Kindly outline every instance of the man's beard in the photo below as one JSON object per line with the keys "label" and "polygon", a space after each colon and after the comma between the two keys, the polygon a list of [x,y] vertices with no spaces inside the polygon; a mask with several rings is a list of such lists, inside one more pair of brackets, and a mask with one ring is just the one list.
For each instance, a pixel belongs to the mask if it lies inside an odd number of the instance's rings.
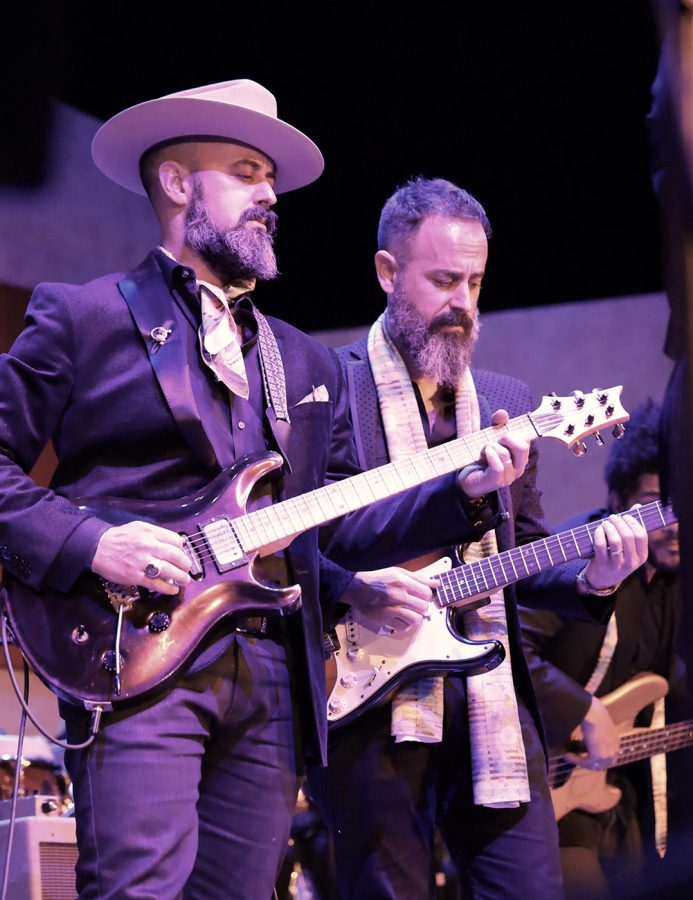
{"label": "man's beard", "polygon": [[[205,203],[202,187],[198,179],[194,176],[192,195],[185,222],[185,243],[200,255],[224,285],[240,280],[260,279],[265,281],[274,279],[278,273],[276,258],[273,247],[273,236],[276,229],[277,216],[273,211],[262,207],[254,207],[244,211],[235,227],[223,228],[216,225],[210,220]],[[244,222],[259,221],[265,223],[266,232],[253,228],[246,228]]]}
{"label": "man's beard", "polygon": [[[477,309],[470,315],[460,310],[449,310],[428,322],[408,299],[403,286],[397,285],[391,297],[386,318],[388,332],[413,369],[412,375],[429,377],[440,385],[456,388],[462,376],[471,363],[472,353],[477,341],[480,325]],[[465,331],[446,331],[451,326],[461,326]]]}

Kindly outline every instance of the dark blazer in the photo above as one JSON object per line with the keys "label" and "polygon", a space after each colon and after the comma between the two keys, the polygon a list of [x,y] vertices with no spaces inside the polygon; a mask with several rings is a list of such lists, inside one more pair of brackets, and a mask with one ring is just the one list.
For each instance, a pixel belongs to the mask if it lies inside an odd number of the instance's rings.
{"label": "dark blazer", "polygon": [[[207,485],[223,466],[233,462],[229,443],[219,438],[229,426],[228,397],[200,360],[194,304],[194,273],[155,250],[134,272],[108,275],[86,285],[46,284],[37,286],[27,310],[26,326],[9,353],[0,357],[0,561],[10,574],[37,589],[47,585],[65,592],[90,565],[99,537],[109,525],[72,503],[73,498],[106,496],[150,500],[179,499]],[[285,323],[269,319],[285,365],[290,427],[266,416],[276,447],[282,449],[290,464],[281,481],[280,496],[296,496],[358,471],[341,370],[332,351]],[[321,611],[318,602],[317,535],[313,529],[296,538],[288,552],[290,566],[304,593],[300,617],[305,657],[299,688],[309,711],[308,749],[324,749],[326,725]],[[416,521],[417,509],[432,510],[437,519],[449,503],[449,492],[434,484],[344,518],[337,529],[369,566],[369,554],[394,561],[394,549],[407,546],[407,522]],[[50,490],[36,486],[27,474],[51,436],[59,463]],[[328,401],[300,402],[323,384]],[[151,338],[156,327],[170,331],[164,344]]]}
{"label": "dark blazer", "polygon": [[[597,607],[587,607],[577,592],[576,578],[582,562],[576,561],[511,585],[505,591],[509,641],[516,689],[539,722],[538,714],[530,677],[522,650],[516,600],[517,594],[525,605],[562,610],[567,615],[591,621],[597,616],[609,615],[610,605],[602,603]],[[367,353],[367,339],[363,338],[337,350],[347,381],[359,462],[365,469],[388,462],[383,425]],[[539,490],[536,483],[538,453],[536,442],[532,446],[528,465],[523,476],[510,487],[499,490],[500,519],[496,529],[499,552],[546,536]],[[529,387],[517,379],[480,369],[472,369],[478,396],[482,428],[489,427],[493,411],[504,407],[513,418],[533,409]],[[450,531],[454,532],[457,525],[451,508],[445,513]],[[459,543],[469,539],[460,526],[456,538]],[[340,557],[341,564],[349,565],[345,554]],[[423,541],[426,532],[422,529],[419,533]],[[441,527],[431,519],[431,527]],[[452,532],[449,540],[456,540]]]}

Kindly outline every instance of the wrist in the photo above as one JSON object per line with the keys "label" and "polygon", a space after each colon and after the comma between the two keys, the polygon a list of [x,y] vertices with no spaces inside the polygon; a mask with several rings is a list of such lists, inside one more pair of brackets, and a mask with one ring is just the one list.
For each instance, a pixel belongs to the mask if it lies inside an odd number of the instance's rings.
{"label": "wrist", "polygon": [[620,585],[620,582],[612,586],[604,588],[598,588],[590,583],[587,573],[587,564],[578,572],[577,581],[578,589],[581,593],[604,597],[609,596],[616,592]]}

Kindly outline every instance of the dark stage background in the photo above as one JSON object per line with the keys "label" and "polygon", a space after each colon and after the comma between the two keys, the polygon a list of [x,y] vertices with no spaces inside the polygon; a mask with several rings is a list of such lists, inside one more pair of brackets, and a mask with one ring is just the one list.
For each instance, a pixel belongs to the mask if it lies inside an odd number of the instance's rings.
{"label": "dark stage background", "polygon": [[442,5],[422,2],[411,9],[389,3],[235,4],[86,3],[32,4],[28,13],[17,13],[3,40],[5,142],[0,142],[0,179],[17,184],[40,180],[43,150],[51,136],[48,101],[52,95],[102,119],[131,104],[172,91],[236,77],[254,77],[278,96],[279,114],[315,139],[326,157],[326,173],[314,186],[280,198],[278,250],[282,275],[277,284],[263,287],[263,306],[308,330],[369,323],[383,305],[371,268],[379,208],[395,187],[412,175],[444,176],[470,189],[485,204],[495,230],[482,307],[492,310],[654,291],[661,288],[657,207],[649,184],[649,150],[645,123],[659,42],[649,1],[584,0],[579,4],[542,0],[523,5],[464,1]]}

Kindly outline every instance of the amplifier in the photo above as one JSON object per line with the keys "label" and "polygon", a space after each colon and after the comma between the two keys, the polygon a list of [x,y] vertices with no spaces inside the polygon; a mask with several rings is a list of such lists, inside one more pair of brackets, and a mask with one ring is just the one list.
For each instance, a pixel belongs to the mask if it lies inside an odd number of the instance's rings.
{"label": "amplifier", "polygon": [[[77,893],[75,883],[75,868],[77,857],[75,822],[72,817],[57,817],[53,815],[33,815],[16,819],[9,879],[8,900],[75,900]],[[4,859],[9,821],[0,821],[0,859]]]}

